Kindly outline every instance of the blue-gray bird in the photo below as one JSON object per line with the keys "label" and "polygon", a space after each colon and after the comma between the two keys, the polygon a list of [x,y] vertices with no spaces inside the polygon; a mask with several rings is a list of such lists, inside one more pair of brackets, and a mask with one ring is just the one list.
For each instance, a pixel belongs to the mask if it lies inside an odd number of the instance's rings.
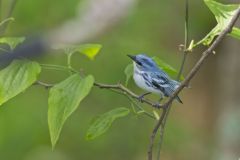
{"label": "blue-gray bird", "polygon": [[[163,70],[159,68],[153,59],[144,54],[134,55],[127,55],[133,60],[134,66],[134,71],[133,78],[138,87],[139,87],[149,92],[139,97],[143,98],[146,94],[153,93],[159,94],[162,99],[162,96],[168,97],[172,95],[175,90],[179,87],[180,83],[170,78]],[[181,99],[177,96],[176,99],[178,102],[182,103]]]}

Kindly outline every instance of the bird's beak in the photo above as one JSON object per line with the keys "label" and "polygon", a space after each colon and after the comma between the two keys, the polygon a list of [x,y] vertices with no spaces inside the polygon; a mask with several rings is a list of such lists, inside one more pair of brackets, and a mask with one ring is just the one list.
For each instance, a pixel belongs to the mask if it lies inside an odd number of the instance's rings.
{"label": "bird's beak", "polygon": [[136,56],[130,55],[126,55],[129,57],[134,61],[136,61]]}

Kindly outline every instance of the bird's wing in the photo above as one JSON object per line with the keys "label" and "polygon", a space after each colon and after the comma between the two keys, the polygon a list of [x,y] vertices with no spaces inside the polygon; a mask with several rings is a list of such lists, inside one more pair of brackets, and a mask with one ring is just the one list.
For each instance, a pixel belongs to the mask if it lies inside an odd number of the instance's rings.
{"label": "bird's wing", "polygon": [[169,77],[168,79],[167,75],[156,72],[152,72],[151,74],[150,72],[150,76],[151,84],[152,84],[154,88],[159,89],[164,95],[165,96],[169,96],[168,93],[167,91],[166,93],[166,89],[169,88]]}
{"label": "bird's wing", "polygon": [[[160,90],[161,90],[161,91],[164,95],[164,96],[168,97],[172,95],[179,85],[179,82],[175,81],[176,80],[172,80],[167,76],[165,75],[167,74],[162,74],[158,72],[154,72],[151,74],[152,80],[151,78],[152,82],[150,83],[152,83],[154,87]],[[183,102],[181,100],[177,95],[176,99],[181,103]]]}
{"label": "bird's wing", "polygon": [[169,78],[166,74],[162,74],[157,72],[152,72],[151,75],[152,81],[156,86],[156,88],[159,84],[161,87],[165,87],[164,88],[169,86],[170,79]]}

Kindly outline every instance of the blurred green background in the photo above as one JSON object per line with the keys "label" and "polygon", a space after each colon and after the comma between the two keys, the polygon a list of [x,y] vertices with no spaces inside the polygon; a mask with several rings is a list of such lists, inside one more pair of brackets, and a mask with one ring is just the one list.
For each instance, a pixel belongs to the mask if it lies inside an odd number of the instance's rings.
{"label": "blurred green background", "polygon": [[[138,117],[132,113],[128,116],[116,121],[107,133],[92,141],[85,141],[85,135],[92,118],[116,107],[131,107],[126,98],[106,90],[94,88],[89,96],[83,101],[78,109],[66,122],[55,150],[52,152],[47,123],[47,103],[48,91],[41,86],[33,86],[23,93],[1,106],[0,111],[0,160],[108,160],[142,160],[146,159],[149,137],[155,122],[147,117],[143,116]],[[122,20],[99,36],[93,38],[88,42],[102,44],[103,48],[94,61],[89,61],[86,57],[75,54],[73,59],[75,68],[83,68],[85,74],[94,74],[96,81],[110,84],[125,81],[124,70],[126,65],[131,63],[126,54],[146,53],[151,56],[157,56],[174,67],[178,69],[181,63],[182,53],[177,49],[179,45],[184,43],[184,1],[172,0],[165,1],[157,0],[148,1],[140,0],[134,9]],[[218,94],[217,85],[218,73],[216,67],[218,56],[212,56],[191,83],[191,89],[184,90],[181,94],[184,104],[180,105],[175,102],[167,124],[162,153],[163,159],[168,160],[192,160],[213,159],[218,148],[217,118],[220,111],[218,110],[216,94]],[[80,0],[19,0],[13,13],[15,21],[10,23],[6,35],[20,36],[37,32],[44,32],[57,27],[67,20],[75,16]],[[215,24],[214,18],[202,0],[190,1],[190,37],[197,40],[203,37]],[[53,83],[59,82],[69,75],[66,73],[55,71],[43,70],[40,79],[46,82]],[[38,60],[45,63],[60,64],[66,65],[66,58],[64,54],[52,54]],[[202,47],[189,56],[186,67],[185,74],[201,54]],[[143,91],[137,88],[132,80],[128,87],[140,95]],[[9,0],[2,1],[7,8]],[[149,96],[156,100],[157,96]]]}

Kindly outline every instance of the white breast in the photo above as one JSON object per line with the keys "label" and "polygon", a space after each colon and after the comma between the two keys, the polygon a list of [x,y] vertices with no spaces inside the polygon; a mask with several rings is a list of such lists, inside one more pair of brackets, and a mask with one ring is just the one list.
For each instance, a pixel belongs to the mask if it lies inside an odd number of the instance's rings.
{"label": "white breast", "polygon": [[161,91],[148,86],[145,82],[144,78],[140,75],[142,72],[143,71],[140,71],[137,67],[135,63],[134,64],[134,71],[133,78],[138,87],[139,87],[149,92],[158,94],[162,94],[162,93]]}

